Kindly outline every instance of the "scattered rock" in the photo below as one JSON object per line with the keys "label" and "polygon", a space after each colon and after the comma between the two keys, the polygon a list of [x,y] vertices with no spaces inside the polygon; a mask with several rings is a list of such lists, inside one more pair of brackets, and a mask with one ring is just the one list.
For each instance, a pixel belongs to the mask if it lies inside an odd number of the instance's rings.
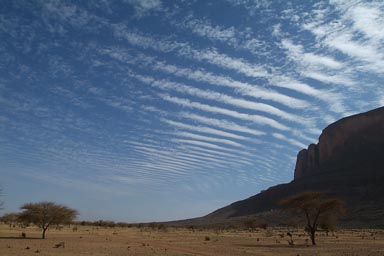
{"label": "scattered rock", "polygon": [[53,248],[61,248],[59,247],[65,248],[65,242],[62,241],[60,242],[56,244],[55,244]]}

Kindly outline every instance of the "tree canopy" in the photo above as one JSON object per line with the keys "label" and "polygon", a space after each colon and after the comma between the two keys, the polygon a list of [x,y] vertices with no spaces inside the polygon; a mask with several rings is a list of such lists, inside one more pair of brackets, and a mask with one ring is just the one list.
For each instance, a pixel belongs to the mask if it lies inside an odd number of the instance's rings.
{"label": "tree canopy", "polygon": [[37,203],[30,203],[24,204],[21,208],[22,212],[19,215],[19,220],[23,222],[28,222],[34,224],[42,229],[42,237],[44,240],[46,231],[51,225],[56,225],[69,223],[74,220],[78,213],[76,210],[70,208],[63,205],[58,204],[51,202],[41,202]]}
{"label": "tree canopy", "polygon": [[331,215],[335,216],[341,214],[345,212],[345,206],[344,202],[339,199],[335,198],[327,198],[325,193],[321,192],[310,191],[307,191],[294,195],[286,199],[281,201],[280,204],[283,208],[292,210],[296,212],[303,213],[305,217],[306,221],[306,230],[310,237],[313,245],[316,245],[316,241],[315,236],[317,229],[322,218],[326,218]]}
{"label": "tree canopy", "polygon": [[6,224],[12,224],[17,222],[19,215],[16,213],[8,213],[4,214],[1,218],[0,216],[0,221],[4,222]]}

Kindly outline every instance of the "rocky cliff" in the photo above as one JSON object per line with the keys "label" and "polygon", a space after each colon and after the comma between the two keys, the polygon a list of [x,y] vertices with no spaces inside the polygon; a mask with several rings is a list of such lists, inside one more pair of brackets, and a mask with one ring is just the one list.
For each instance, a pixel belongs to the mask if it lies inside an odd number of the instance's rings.
{"label": "rocky cliff", "polygon": [[383,147],[384,143],[384,107],[367,112],[344,118],[332,124],[325,128],[320,136],[318,144],[312,144],[306,149],[301,150],[298,154],[294,176],[295,180],[304,177],[316,174],[320,172],[331,171],[335,169],[357,168],[359,166],[364,165],[370,167],[379,166],[384,160],[384,151]]}

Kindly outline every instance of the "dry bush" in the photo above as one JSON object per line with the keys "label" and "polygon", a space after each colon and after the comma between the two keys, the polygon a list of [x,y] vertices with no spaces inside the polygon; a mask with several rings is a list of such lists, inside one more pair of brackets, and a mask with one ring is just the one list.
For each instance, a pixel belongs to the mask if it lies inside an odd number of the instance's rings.
{"label": "dry bush", "polygon": [[261,228],[265,230],[268,227],[268,223],[262,220],[256,219],[258,218],[250,217],[249,217],[242,220],[242,224],[244,228],[252,232],[259,228]]}

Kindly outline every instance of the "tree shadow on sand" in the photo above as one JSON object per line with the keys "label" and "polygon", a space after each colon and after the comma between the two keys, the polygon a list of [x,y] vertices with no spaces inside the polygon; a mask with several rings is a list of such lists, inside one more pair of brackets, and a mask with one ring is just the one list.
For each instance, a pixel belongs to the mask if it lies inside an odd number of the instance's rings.
{"label": "tree shadow on sand", "polygon": [[40,237],[22,237],[6,236],[0,236],[0,240],[1,240],[5,239],[4,240],[8,239],[13,240],[28,240],[43,239]]}
{"label": "tree shadow on sand", "polygon": [[306,248],[311,247],[304,244],[299,244],[292,246],[291,246],[287,244],[236,244],[236,246],[251,248],[272,248],[270,249],[277,248],[290,248],[294,249],[301,248]]}

